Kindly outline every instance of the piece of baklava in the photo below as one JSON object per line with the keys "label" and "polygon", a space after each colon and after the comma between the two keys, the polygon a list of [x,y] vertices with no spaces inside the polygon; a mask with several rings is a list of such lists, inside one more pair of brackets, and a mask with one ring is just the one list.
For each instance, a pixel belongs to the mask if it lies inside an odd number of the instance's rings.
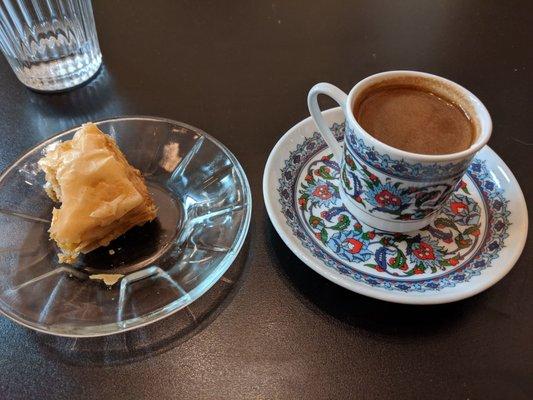
{"label": "piece of baklava", "polygon": [[49,149],[39,163],[46,176],[45,190],[51,199],[61,202],[60,208],[54,208],[49,233],[61,250],[59,261],[65,263],[74,263],[79,254],[89,252],[101,246],[106,246],[113,240],[133,227],[153,220],[156,216],[156,208],[149,194],[140,171],[131,166],[112,138],[100,131],[94,123],[86,123],[79,129],[71,140],[65,141]]}

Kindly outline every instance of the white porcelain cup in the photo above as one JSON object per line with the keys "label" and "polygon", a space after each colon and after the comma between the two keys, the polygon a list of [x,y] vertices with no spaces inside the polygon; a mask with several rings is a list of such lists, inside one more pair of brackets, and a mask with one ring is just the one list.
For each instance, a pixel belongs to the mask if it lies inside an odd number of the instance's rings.
{"label": "white porcelain cup", "polygon": [[[492,129],[492,123],[488,111],[478,98],[461,86],[442,77],[414,71],[389,71],[370,76],[357,83],[347,95],[340,89],[328,83],[319,83],[310,90],[308,97],[308,105],[310,113],[341,169],[340,181],[341,187],[340,193],[345,205],[352,214],[361,221],[377,229],[393,232],[407,232],[423,228],[433,221],[461,180],[475,154],[488,142]],[[390,85],[414,85],[451,101],[460,106],[469,116],[475,128],[475,139],[468,149],[456,153],[441,155],[427,155],[408,152],[390,146],[374,138],[360,126],[353,114],[354,104],[369,87],[381,87]],[[322,115],[317,100],[318,94],[324,94],[334,99],[341,107],[345,116],[345,134],[343,147],[334,137]]]}

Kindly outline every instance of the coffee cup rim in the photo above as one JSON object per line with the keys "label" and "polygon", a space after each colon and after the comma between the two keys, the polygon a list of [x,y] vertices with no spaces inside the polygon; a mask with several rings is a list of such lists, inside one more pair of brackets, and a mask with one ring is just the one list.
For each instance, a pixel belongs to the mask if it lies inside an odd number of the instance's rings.
{"label": "coffee cup rim", "polygon": [[[392,154],[398,157],[403,157],[418,161],[431,162],[437,162],[450,161],[465,158],[472,156],[485,146],[489,140],[492,132],[492,121],[489,112],[481,101],[472,93],[460,85],[448,79],[436,75],[423,72],[406,70],[392,70],[371,75],[358,82],[349,92],[346,102],[346,108],[345,113],[353,125],[357,127],[360,132],[368,142],[383,147],[386,153]],[[469,148],[458,152],[448,154],[430,155],[411,152],[393,147],[375,138],[362,128],[356,119],[353,113],[353,107],[356,97],[366,88],[383,80],[401,76],[410,77],[419,77],[435,80],[448,86],[461,93],[463,98],[467,100],[475,111],[475,117],[479,123],[479,133],[474,143],[471,144]]]}

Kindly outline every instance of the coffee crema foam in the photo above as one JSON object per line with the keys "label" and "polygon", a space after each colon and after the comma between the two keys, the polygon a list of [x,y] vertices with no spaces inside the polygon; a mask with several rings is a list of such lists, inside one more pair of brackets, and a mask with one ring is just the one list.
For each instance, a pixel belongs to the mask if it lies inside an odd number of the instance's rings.
{"label": "coffee crema foam", "polygon": [[434,155],[452,154],[468,149],[476,139],[476,124],[470,117],[466,110],[457,104],[458,96],[451,95],[456,99],[451,100],[443,96],[442,90],[435,92],[428,88],[415,84],[405,84],[393,82],[369,87],[364,90],[355,102],[353,109],[354,116],[363,129],[378,140],[397,149],[419,154]]}

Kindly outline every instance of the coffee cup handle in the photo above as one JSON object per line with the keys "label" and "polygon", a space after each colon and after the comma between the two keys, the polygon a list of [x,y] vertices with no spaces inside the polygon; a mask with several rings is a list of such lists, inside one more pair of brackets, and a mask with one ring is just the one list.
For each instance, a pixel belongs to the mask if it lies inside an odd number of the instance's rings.
{"label": "coffee cup handle", "polygon": [[319,83],[313,86],[309,92],[307,100],[310,113],[322,136],[332,152],[336,162],[340,164],[343,158],[343,152],[340,145],[331,131],[321,112],[317,99],[319,94],[324,94],[330,97],[340,105],[343,111],[344,115],[346,115],[347,100],[347,94],[332,84],[326,83]]}

